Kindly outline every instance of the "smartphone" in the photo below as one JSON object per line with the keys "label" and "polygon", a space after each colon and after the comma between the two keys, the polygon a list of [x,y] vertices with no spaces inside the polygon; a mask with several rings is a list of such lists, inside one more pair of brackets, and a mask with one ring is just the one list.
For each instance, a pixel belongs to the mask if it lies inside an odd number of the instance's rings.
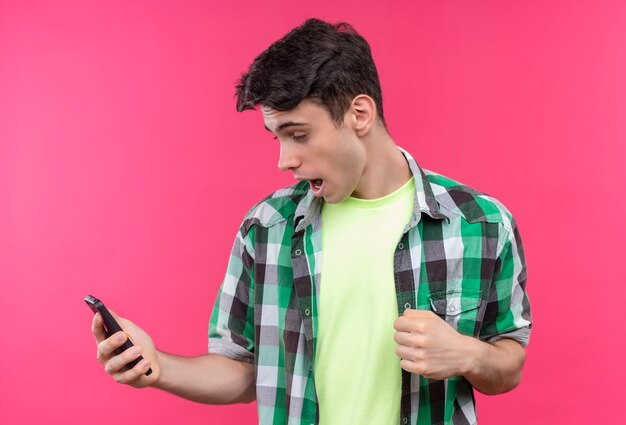
{"label": "smartphone", "polygon": [[[100,313],[103,319],[105,332],[108,337],[122,330],[120,326],[102,302],[98,299],[90,295],[88,295],[84,300],[94,313]],[[129,337],[123,345],[114,351],[115,354],[119,354],[133,346],[133,344]],[[140,355],[138,358],[132,361],[125,366],[126,369],[131,369],[144,358]],[[150,367],[144,375],[148,376],[152,373],[152,369]]]}

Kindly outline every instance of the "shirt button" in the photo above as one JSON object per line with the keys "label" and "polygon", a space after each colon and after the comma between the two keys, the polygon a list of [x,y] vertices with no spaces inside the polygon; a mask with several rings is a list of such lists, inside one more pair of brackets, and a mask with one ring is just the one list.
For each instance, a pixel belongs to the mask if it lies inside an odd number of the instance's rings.
{"label": "shirt button", "polygon": [[411,307],[410,303],[405,303],[404,308],[406,309],[410,309]]}
{"label": "shirt button", "polygon": [[402,422],[403,424],[407,424],[408,423],[408,419],[406,417],[404,418],[403,418]]}
{"label": "shirt button", "polygon": [[298,256],[302,254],[302,251],[300,249],[296,249],[295,251],[295,255]]}
{"label": "shirt button", "polygon": [[401,251],[404,247],[404,244],[402,242],[398,244],[398,247]]}
{"label": "shirt button", "polygon": [[448,308],[449,313],[450,312],[453,312],[457,309],[453,306],[452,306]]}
{"label": "shirt button", "polygon": [[310,311],[307,307],[307,309],[305,309],[305,315],[308,316],[310,315]]}

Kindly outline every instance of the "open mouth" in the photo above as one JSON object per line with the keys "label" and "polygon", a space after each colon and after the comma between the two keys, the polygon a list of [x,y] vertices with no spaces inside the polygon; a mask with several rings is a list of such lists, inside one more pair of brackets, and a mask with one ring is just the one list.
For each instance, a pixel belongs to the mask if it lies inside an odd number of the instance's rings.
{"label": "open mouth", "polygon": [[315,179],[313,180],[309,180],[310,185],[313,192],[315,196],[320,196],[323,186],[323,180],[321,179]]}

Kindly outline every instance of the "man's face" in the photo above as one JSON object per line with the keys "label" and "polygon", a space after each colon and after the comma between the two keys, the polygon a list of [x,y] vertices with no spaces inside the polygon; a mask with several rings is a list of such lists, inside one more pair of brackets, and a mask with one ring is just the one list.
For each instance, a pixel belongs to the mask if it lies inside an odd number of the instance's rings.
{"label": "man's face", "polygon": [[364,147],[351,126],[349,118],[345,118],[342,127],[336,127],[327,110],[315,102],[304,100],[294,109],[287,111],[279,111],[263,106],[262,111],[266,128],[275,135],[280,144],[280,154],[278,166],[282,171],[292,171],[295,178],[299,180],[308,180],[314,195],[318,197],[323,196],[326,202],[339,203],[351,195],[358,186],[366,166],[366,155]]}

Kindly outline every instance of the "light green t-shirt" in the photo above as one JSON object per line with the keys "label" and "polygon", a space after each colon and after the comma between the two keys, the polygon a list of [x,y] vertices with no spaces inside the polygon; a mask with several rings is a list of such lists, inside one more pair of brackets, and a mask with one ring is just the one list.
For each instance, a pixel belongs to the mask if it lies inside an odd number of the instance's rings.
{"label": "light green t-shirt", "polygon": [[393,270],[393,254],[412,212],[415,189],[414,181],[411,179],[399,189],[379,199],[369,200],[350,198],[338,204],[324,204],[322,211],[322,250],[318,329],[314,373],[320,411],[320,425],[371,424],[398,424],[400,419],[401,371],[395,348],[393,323],[398,316]]}

